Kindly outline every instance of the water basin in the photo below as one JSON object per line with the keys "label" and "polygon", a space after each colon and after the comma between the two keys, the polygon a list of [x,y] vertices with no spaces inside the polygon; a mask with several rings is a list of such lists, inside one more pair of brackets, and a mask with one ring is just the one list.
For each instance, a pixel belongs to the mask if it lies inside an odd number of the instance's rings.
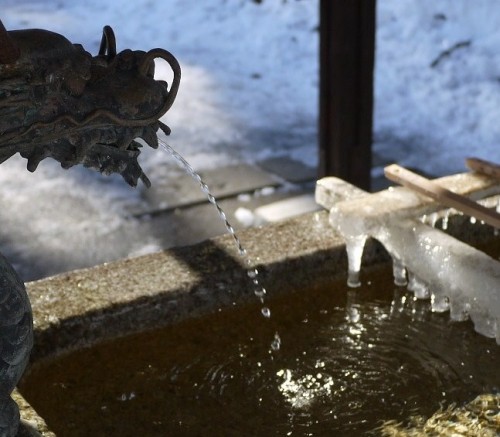
{"label": "water basin", "polygon": [[[429,301],[416,301],[404,288],[393,285],[392,270],[387,266],[372,267],[365,272],[362,287],[355,290],[347,289],[345,276],[339,275],[337,281],[271,299],[272,318],[262,318],[259,303],[223,309],[212,314],[186,320],[164,328],[132,335],[62,355],[54,360],[43,360],[33,366],[21,386],[22,393],[58,436],[128,436],[203,435],[288,436],[365,435],[388,420],[405,421],[412,415],[431,416],[441,405],[464,404],[480,394],[500,392],[500,349],[495,342],[476,333],[469,322],[451,323],[448,314],[431,313]],[[277,330],[283,342],[279,351],[270,352],[269,341]]]}

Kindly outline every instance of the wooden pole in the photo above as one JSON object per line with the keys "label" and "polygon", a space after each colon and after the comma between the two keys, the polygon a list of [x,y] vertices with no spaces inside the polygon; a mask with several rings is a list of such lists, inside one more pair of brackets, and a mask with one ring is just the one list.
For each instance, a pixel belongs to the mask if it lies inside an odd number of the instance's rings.
{"label": "wooden pole", "polygon": [[472,170],[478,173],[500,180],[500,165],[490,162],[476,158],[466,158],[466,165]]}
{"label": "wooden pole", "polygon": [[376,0],[320,0],[320,64],[319,129],[319,177],[330,176],[337,176],[365,190],[370,190],[370,185],[373,102],[373,80],[375,41]]}
{"label": "wooden pole", "polygon": [[481,220],[495,228],[500,229],[500,214],[493,209],[487,208],[463,196],[449,190],[430,180],[408,170],[396,164],[393,164],[384,168],[385,176],[390,180],[427,196],[437,201],[443,205],[458,210],[471,217]]}

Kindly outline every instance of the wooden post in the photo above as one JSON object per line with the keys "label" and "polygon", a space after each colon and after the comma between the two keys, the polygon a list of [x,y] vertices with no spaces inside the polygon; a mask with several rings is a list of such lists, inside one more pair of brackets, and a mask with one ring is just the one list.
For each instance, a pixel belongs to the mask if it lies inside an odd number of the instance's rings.
{"label": "wooden post", "polygon": [[371,157],[373,104],[373,79],[375,43],[376,0],[320,0],[320,45],[319,130],[319,176],[337,176],[365,190],[370,190]]}

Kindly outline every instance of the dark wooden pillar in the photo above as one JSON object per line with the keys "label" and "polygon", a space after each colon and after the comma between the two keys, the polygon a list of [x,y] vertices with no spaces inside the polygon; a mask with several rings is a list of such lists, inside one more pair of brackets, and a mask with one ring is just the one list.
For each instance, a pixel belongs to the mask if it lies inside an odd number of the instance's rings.
{"label": "dark wooden pillar", "polygon": [[373,116],[373,81],[375,40],[376,0],[320,0],[320,46],[319,129],[319,176],[337,176],[366,190],[370,190],[371,153]]}

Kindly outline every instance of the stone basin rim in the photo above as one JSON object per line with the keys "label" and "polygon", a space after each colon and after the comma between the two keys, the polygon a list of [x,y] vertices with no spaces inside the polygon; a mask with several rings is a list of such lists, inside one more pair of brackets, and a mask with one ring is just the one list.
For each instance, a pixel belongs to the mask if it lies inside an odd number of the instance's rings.
{"label": "stone basin rim", "polygon": [[[222,308],[247,302],[259,302],[256,298],[242,258],[238,256],[231,236],[225,234],[191,246],[173,248],[161,252],[115,261],[38,280],[25,284],[33,307],[35,344],[30,364],[53,358],[59,354],[102,341],[178,322],[186,318],[210,313]],[[343,240],[328,226],[328,211],[307,213],[297,218],[238,233],[250,257],[251,266],[259,270],[259,282],[268,290],[268,297],[286,292],[290,287],[297,289],[310,283],[330,281],[345,273],[347,262]],[[365,259],[367,264],[388,260],[382,248],[374,241],[368,247]]]}

